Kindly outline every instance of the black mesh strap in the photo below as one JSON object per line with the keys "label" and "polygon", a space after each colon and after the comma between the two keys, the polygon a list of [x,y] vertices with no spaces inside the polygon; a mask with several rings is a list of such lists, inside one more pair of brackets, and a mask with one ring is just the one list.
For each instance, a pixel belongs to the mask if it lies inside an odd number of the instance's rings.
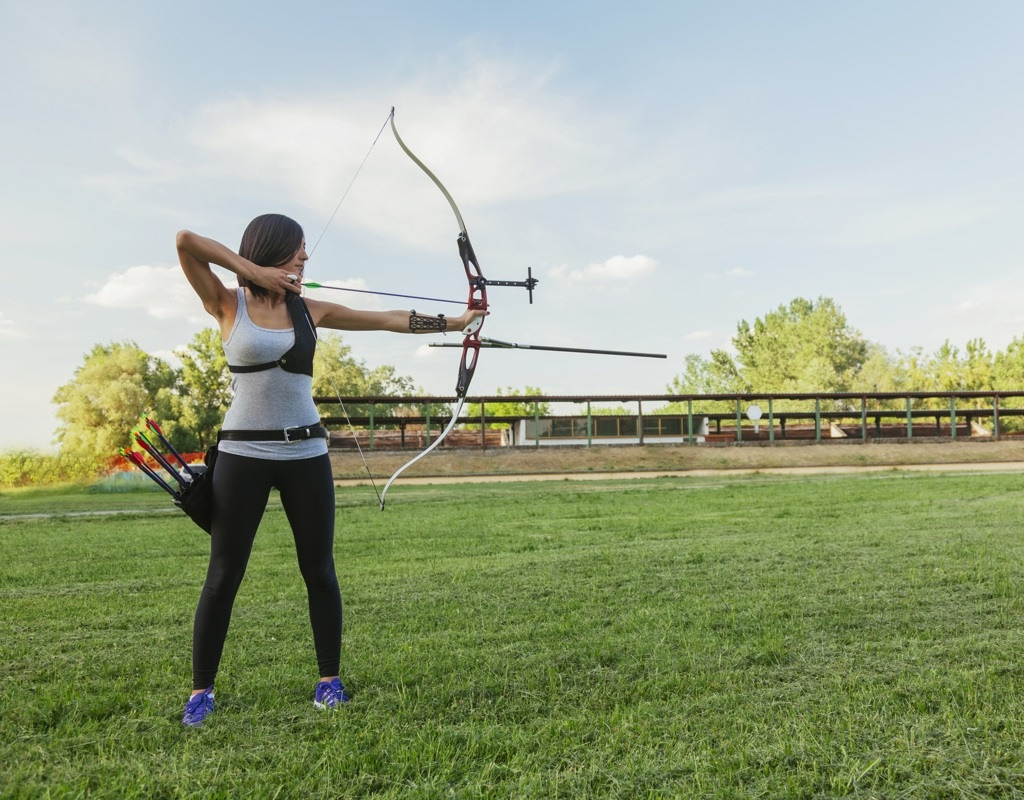
{"label": "black mesh strap", "polygon": [[268,430],[221,430],[218,434],[218,441],[228,440],[235,441],[273,441],[290,442],[321,438],[328,439],[328,431],[322,424],[307,426],[298,426],[284,429]]}
{"label": "black mesh strap", "polygon": [[409,325],[410,331],[414,332],[419,331],[447,331],[447,320],[443,314],[432,316],[419,315],[414,310],[410,312]]}

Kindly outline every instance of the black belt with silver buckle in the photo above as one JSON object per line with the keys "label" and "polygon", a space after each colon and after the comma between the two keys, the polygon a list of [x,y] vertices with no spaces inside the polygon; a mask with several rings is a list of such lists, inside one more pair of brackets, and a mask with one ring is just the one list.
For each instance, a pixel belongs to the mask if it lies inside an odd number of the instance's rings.
{"label": "black belt with silver buckle", "polygon": [[218,441],[226,440],[237,441],[270,441],[293,442],[319,438],[328,439],[328,431],[324,426],[319,424],[310,426],[297,426],[283,429],[267,430],[221,430],[218,434]]}

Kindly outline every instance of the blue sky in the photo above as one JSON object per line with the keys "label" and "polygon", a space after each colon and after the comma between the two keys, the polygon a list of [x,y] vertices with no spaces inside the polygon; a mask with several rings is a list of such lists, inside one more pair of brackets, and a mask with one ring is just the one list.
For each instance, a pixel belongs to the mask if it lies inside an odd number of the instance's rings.
{"label": "blue sky", "polygon": [[[267,210],[290,214],[316,240],[393,105],[402,138],[441,177],[459,204],[487,277],[519,280],[530,266],[540,281],[532,307],[521,290],[493,289],[485,335],[518,342],[666,352],[668,361],[496,351],[483,352],[470,394],[531,385],[552,393],[660,393],[681,369],[685,354],[727,346],[739,319],[752,319],[797,296],[834,298],[865,337],[895,350],[982,338],[995,350],[1023,333],[1024,4],[1016,2],[577,2],[461,3],[69,2],[0,2],[3,125],[0,129],[0,250],[7,290],[0,298],[0,331],[5,391],[0,394],[0,447],[50,447],[56,423],[51,398],[95,344],[129,340],[166,357],[209,323],[176,268],[173,234],[186,227],[235,246],[248,219]],[[458,227],[443,197],[384,132],[309,264],[308,278],[363,288],[461,298],[467,293],[454,242]],[[367,365],[391,364],[431,393],[453,393],[458,351],[426,348],[424,339],[365,332],[344,337]],[[350,304],[381,308],[394,304],[343,295]]]}

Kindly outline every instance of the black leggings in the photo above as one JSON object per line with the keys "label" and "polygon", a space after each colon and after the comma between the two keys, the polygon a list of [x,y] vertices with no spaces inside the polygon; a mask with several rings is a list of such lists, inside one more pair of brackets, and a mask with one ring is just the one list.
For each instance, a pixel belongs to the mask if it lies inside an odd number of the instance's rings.
{"label": "black leggings", "polygon": [[223,649],[235,597],[241,583],[271,488],[277,488],[294,536],[300,571],[307,587],[309,609],[320,676],[333,676],[339,674],[342,620],[342,603],[333,560],[335,497],[330,461],[327,455],[302,460],[276,461],[219,453],[213,480],[214,506],[209,567],[196,612],[193,634],[193,689],[205,689],[213,684]]}

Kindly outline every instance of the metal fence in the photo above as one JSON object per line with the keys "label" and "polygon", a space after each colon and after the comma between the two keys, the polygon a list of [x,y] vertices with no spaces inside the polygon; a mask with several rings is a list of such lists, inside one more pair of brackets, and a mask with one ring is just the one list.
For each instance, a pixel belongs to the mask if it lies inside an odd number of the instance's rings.
{"label": "metal fence", "polygon": [[[663,395],[590,395],[478,396],[466,400],[480,406],[480,416],[461,416],[458,423],[479,425],[479,431],[462,431],[445,443],[455,447],[536,446],[547,444],[677,443],[814,441],[820,443],[842,439],[859,441],[935,438],[1003,438],[1024,432],[1024,390],[1014,391],[871,393]],[[317,404],[369,408],[369,414],[351,417],[326,415],[322,422],[336,433],[331,442],[336,446],[354,445],[352,431],[370,449],[416,448],[425,446],[452,418],[436,411],[438,405],[454,404],[458,399],[450,396],[348,396],[313,398]],[[515,415],[488,415],[487,405],[514,402],[534,412]],[[540,414],[541,406],[574,406],[570,413]],[[614,403],[616,414],[599,413]],[[508,431],[508,436],[494,430],[494,425]]]}

